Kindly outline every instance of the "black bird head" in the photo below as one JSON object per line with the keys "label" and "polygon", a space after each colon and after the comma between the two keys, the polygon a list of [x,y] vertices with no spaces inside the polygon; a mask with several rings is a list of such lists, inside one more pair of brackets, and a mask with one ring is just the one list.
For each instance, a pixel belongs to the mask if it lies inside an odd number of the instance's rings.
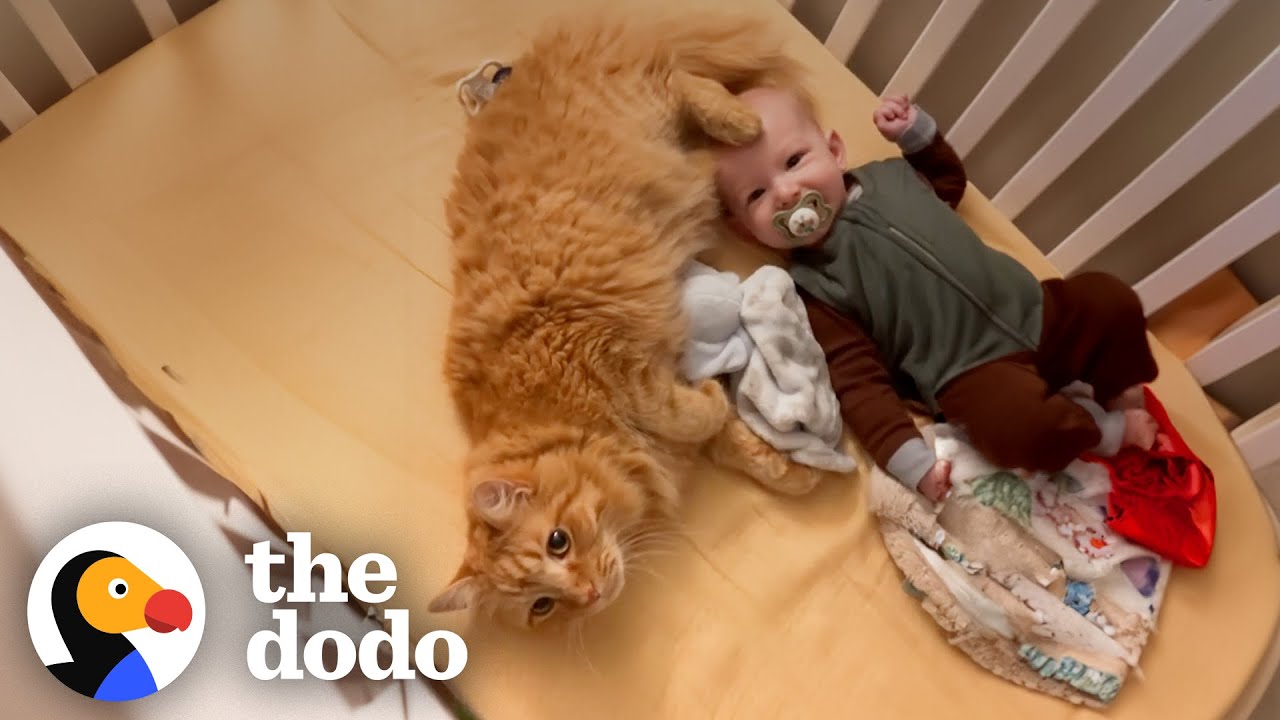
{"label": "black bird head", "polygon": [[75,556],[60,569],[51,587],[51,605],[60,634],[73,658],[72,662],[50,666],[50,670],[67,685],[91,697],[105,677],[121,660],[136,649],[123,633],[148,627],[158,632],[187,629],[191,621],[192,609],[188,599],[177,591],[163,589],[128,560],[113,552],[94,550]]}

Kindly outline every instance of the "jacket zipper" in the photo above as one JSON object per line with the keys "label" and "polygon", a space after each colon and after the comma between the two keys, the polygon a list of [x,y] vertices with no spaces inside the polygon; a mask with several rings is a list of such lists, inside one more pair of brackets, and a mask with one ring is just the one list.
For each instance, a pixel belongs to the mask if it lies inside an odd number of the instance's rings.
{"label": "jacket zipper", "polygon": [[886,221],[890,231],[909,243],[932,262],[933,266],[931,270],[942,278],[980,310],[998,327],[1006,334],[1016,342],[1031,350],[1035,350],[1035,345],[1029,342],[1015,329],[995,314],[992,310],[967,288],[962,285],[930,250],[916,240]]}

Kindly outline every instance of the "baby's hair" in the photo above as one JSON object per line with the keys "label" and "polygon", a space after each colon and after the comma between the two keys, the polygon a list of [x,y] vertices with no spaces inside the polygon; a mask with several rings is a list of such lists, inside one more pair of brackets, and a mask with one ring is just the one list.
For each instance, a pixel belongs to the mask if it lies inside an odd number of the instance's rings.
{"label": "baby's hair", "polygon": [[735,95],[756,88],[768,88],[780,90],[794,96],[808,115],[821,124],[821,115],[815,95],[804,78],[790,74],[783,76],[769,75],[750,85],[729,88]]}
{"label": "baby's hair", "polygon": [[823,129],[823,119],[814,95],[806,84],[794,78],[767,78],[763,81],[748,85],[728,86],[729,90],[736,96],[750,90],[767,88],[781,91],[791,95],[797,100],[802,110],[815,124],[819,129]]}
{"label": "baby's hair", "polygon": [[823,126],[823,120],[817,103],[814,96],[806,85],[797,85],[795,86],[780,88],[794,95],[805,112],[821,130]]}

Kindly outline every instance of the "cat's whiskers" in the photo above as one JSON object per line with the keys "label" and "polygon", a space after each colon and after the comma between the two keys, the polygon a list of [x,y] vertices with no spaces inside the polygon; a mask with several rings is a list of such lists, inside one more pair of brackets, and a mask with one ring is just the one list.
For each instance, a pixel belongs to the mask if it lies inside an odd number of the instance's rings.
{"label": "cat's whiskers", "polygon": [[643,525],[621,536],[618,544],[625,550],[631,550],[645,545],[669,543],[673,545],[689,539],[687,535],[675,529],[654,525]]}
{"label": "cat's whiskers", "polygon": [[640,564],[631,567],[630,570],[641,573],[657,581],[664,583],[669,583],[670,579],[655,568],[644,564]]}
{"label": "cat's whiskers", "polygon": [[585,623],[583,619],[578,619],[570,622],[568,635],[571,642],[576,641],[577,649],[590,672],[597,677],[600,677],[600,673],[595,667],[590,658],[585,639],[585,634],[584,627]]}
{"label": "cat's whiskers", "polygon": [[654,541],[631,545],[622,549],[622,559],[625,564],[631,564],[644,559],[675,557],[680,554],[681,548],[675,544],[666,544]]}

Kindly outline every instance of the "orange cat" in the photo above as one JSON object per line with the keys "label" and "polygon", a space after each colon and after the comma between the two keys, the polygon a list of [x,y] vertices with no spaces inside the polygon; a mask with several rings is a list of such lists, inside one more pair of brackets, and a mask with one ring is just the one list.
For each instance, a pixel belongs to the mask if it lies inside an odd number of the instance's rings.
{"label": "orange cat", "polygon": [[712,181],[711,139],[736,144],[755,138],[759,120],[731,92],[759,83],[797,83],[798,74],[764,24],[734,18],[682,16],[672,22],[568,18],[541,32],[490,101],[470,123],[446,209],[453,245],[454,294],[445,369],[459,416],[472,444],[467,462],[468,545],[454,581],[430,604],[434,612],[474,607],[517,626],[584,617],[600,610],[620,595],[630,551],[677,509],[681,479],[700,447],[723,429],[731,410],[717,381],[689,388],[677,377],[677,360],[685,335],[679,300],[679,269],[713,239],[719,212]]}

